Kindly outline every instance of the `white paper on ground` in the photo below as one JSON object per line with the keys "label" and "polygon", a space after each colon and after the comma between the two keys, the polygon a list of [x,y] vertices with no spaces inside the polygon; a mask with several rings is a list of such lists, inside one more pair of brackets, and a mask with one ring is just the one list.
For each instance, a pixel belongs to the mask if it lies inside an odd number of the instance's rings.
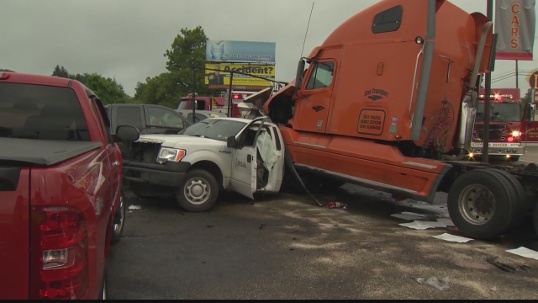
{"label": "white paper on ground", "polygon": [[446,223],[434,221],[412,221],[414,222],[407,223],[403,223],[399,224],[399,225],[414,229],[422,230],[430,228],[443,227],[447,227]]}
{"label": "white paper on ground", "polygon": [[507,252],[515,254],[523,257],[530,258],[537,260],[538,260],[538,252],[535,251],[527,248],[525,247],[518,247],[520,248],[506,250]]}
{"label": "white paper on ground", "polygon": [[141,207],[137,205],[130,205],[128,209],[131,210],[137,210],[141,209]]}
{"label": "white paper on ground", "polygon": [[424,217],[424,215],[410,212],[403,212],[399,214],[392,214],[391,216],[402,219],[407,220],[413,220],[420,219]]}
{"label": "white paper on ground", "polygon": [[437,222],[443,223],[447,225],[445,226],[454,226],[454,224],[450,218],[440,218],[436,220],[438,221]]}
{"label": "white paper on ground", "polygon": [[434,236],[432,237],[451,242],[464,243],[475,239],[452,235],[447,233],[443,233],[443,234],[436,236]]}

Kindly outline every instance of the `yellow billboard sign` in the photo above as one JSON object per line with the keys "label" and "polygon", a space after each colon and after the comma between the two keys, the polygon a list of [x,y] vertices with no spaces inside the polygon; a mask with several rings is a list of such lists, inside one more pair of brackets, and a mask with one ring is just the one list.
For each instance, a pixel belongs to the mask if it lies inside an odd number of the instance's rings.
{"label": "yellow billboard sign", "polygon": [[205,83],[211,88],[228,88],[233,75],[233,81],[232,86],[246,86],[267,87],[271,86],[271,81],[275,80],[275,64],[239,64],[217,63],[215,64],[205,64]]}

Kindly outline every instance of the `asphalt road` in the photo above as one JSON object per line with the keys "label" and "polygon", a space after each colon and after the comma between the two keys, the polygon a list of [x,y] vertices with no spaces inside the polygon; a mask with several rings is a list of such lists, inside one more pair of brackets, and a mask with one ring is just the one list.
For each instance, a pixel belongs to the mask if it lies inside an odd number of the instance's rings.
{"label": "asphalt road", "polygon": [[[330,209],[317,206],[307,195],[285,193],[266,197],[254,203],[238,195],[225,195],[214,209],[205,213],[189,213],[181,211],[173,199],[131,199],[131,209],[127,214],[124,236],[112,249],[108,265],[108,283],[109,299],[363,299],[538,299],[538,261],[513,254],[505,251],[522,246],[538,251],[538,238],[528,223],[509,234],[490,241],[473,240],[466,243],[447,242],[433,237],[446,233],[458,235],[456,230],[449,226],[423,230],[415,230],[398,224],[410,222],[390,215],[405,212],[424,214],[433,220],[448,218],[442,194],[432,206],[409,200],[394,202],[387,194],[351,185],[346,185],[337,191],[316,195],[319,202],[338,201],[347,203],[348,209]],[[487,262],[489,257],[496,257],[498,261],[514,268],[516,272],[507,272]]]}

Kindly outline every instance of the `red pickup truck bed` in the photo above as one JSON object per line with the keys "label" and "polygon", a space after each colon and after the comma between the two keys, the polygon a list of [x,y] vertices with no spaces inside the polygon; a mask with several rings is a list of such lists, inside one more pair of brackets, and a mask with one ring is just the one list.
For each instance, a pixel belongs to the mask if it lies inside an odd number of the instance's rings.
{"label": "red pickup truck bed", "polygon": [[111,243],[118,241],[123,227],[125,208],[122,187],[122,160],[120,151],[109,131],[109,124],[105,109],[95,94],[81,83],[71,79],[6,72],[0,72],[0,291],[0,299],[97,299],[105,297],[105,261]]}

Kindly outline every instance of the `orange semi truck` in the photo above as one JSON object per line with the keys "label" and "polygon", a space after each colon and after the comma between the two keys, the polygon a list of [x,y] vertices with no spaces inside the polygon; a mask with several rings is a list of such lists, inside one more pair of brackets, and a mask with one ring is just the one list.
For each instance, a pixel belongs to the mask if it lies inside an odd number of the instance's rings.
{"label": "orange semi truck", "polygon": [[409,198],[432,203],[436,192],[448,192],[447,204],[451,219],[462,234],[475,238],[491,238],[506,232],[536,207],[534,201],[528,197],[529,192],[535,192],[538,181],[537,165],[524,167],[510,162],[501,166],[468,160],[478,102],[480,77],[489,71],[493,40],[492,21],[480,13],[469,14],[448,1],[437,0],[419,1],[383,0],[354,15],[334,30],[321,45],[312,50],[309,56],[300,60],[295,80],[271,96],[263,105],[263,111],[279,126],[294,168],[304,180],[317,180],[318,185],[335,186],[348,182],[391,193],[398,198]]}

